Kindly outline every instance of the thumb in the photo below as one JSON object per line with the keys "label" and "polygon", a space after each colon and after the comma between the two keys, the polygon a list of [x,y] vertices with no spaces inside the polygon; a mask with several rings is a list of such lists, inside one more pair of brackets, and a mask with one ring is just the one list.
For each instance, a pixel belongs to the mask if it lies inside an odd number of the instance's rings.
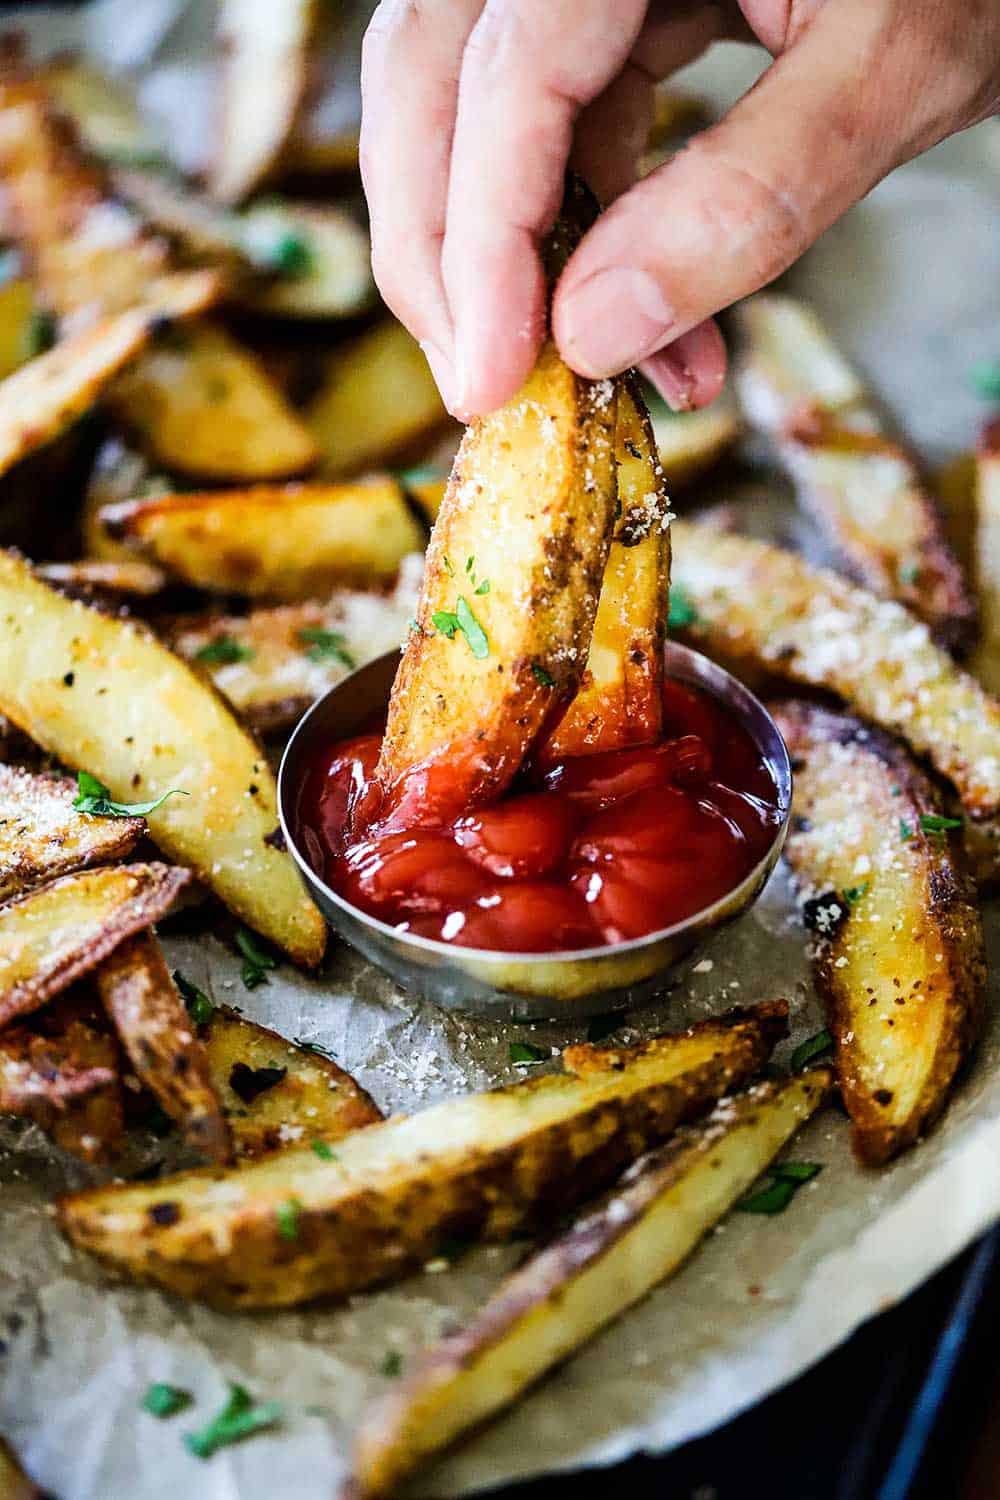
{"label": "thumb", "polygon": [[[593,227],[570,260],[556,290],[552,314],[554,334],[564,359],[580,373],[595,378],[615,373],[654,354],[726,306],[772,280],[893,166],[960,124],[959,81],[937,84],[945,62],[956,68],[954,41],[926,16],[935,8],[918,3],[900,8],[899,0],[828,0],[807,30],[718,125],[696,138],[688,148],[617,200]],[[971,56],[959,69],[968,77],[976,66]],[[955,95],[954,110],[941,91]]]}

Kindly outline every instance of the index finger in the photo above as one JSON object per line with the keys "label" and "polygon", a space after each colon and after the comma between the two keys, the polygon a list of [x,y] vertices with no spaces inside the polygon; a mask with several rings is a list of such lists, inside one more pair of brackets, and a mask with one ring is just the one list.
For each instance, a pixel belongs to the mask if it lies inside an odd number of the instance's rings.
{"label": "index finger", "polygon": [[493,409],[512,395],[530,372],[544,329],[545,287],[537,246],[557,215],[576,116],[622,68],[639,34],[647,8],[644,0],[488,0],[463,53],[451,163],[442,264],[445,290],[455,329],[457,397],[453,410],[463,418]]}

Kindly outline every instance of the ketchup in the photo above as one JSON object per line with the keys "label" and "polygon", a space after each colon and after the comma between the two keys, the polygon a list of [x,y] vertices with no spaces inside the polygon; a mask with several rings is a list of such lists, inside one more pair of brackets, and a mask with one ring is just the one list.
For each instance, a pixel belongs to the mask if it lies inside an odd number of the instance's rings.
{"label": "ketchup", "polygon": [[424,787],[416,824],[400,827],[398,818],[366,824],[361,809],[379,804],[369,796],[382,736],[369,733],[326,749],[308,770],[299,807],[300,838],[317,873],[349,903],[399,929],[453,944],[512,952],[556,951],[617,944],[672,925],[709,906],[736,886],[764,856],[781,818],[772,773],[742,725],[718,700],[696,688],[669,680],[664,687],[663,733],[657,745],[545,762],[523,770],[507,795],[494,805],[469,810],[457,818],[437,813]]}

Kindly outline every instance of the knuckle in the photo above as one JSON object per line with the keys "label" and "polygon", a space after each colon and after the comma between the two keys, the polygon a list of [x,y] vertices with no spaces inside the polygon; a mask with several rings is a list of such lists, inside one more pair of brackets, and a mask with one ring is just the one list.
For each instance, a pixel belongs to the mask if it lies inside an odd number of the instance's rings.
{"label": "knuckle", "polygon": [[736,247],[758,285],[768,283],[801,254],[811,241],[806,220],[795,194],[791,189],[745,163],[715,152],[710,159],[697,164],[696,169],[708,189],[701,194],[702,214],[716,239],[731,248]]}

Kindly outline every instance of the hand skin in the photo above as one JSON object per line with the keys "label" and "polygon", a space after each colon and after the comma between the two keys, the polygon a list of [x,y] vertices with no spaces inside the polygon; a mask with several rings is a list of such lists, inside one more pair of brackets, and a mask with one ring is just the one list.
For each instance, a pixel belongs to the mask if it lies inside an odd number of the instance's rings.
{"label": "hand skin", "polygon": [[[1000,108],[1000,4],[993,0],[656,0],[382,0],[367,32],[363,56],[362,173],[371,213],[374,274],[386,303],[421,342],[450,411],[466,421],[511,398],[532,367],[545,327],[545,287],[537,248],[557,214],[567,162],[582,172],[608,207],[569,261],[552,298],[552,330],[563,357],[577,372],[597,379],[639,363],[676,410],[712,401],[725,378],[725,349],[712,315],[772,280],[891,169]],[[723,37],[760,41],[775,59],[758,83],[713,127],[638,184],[634,168],[651,123],[654,85]]]}

